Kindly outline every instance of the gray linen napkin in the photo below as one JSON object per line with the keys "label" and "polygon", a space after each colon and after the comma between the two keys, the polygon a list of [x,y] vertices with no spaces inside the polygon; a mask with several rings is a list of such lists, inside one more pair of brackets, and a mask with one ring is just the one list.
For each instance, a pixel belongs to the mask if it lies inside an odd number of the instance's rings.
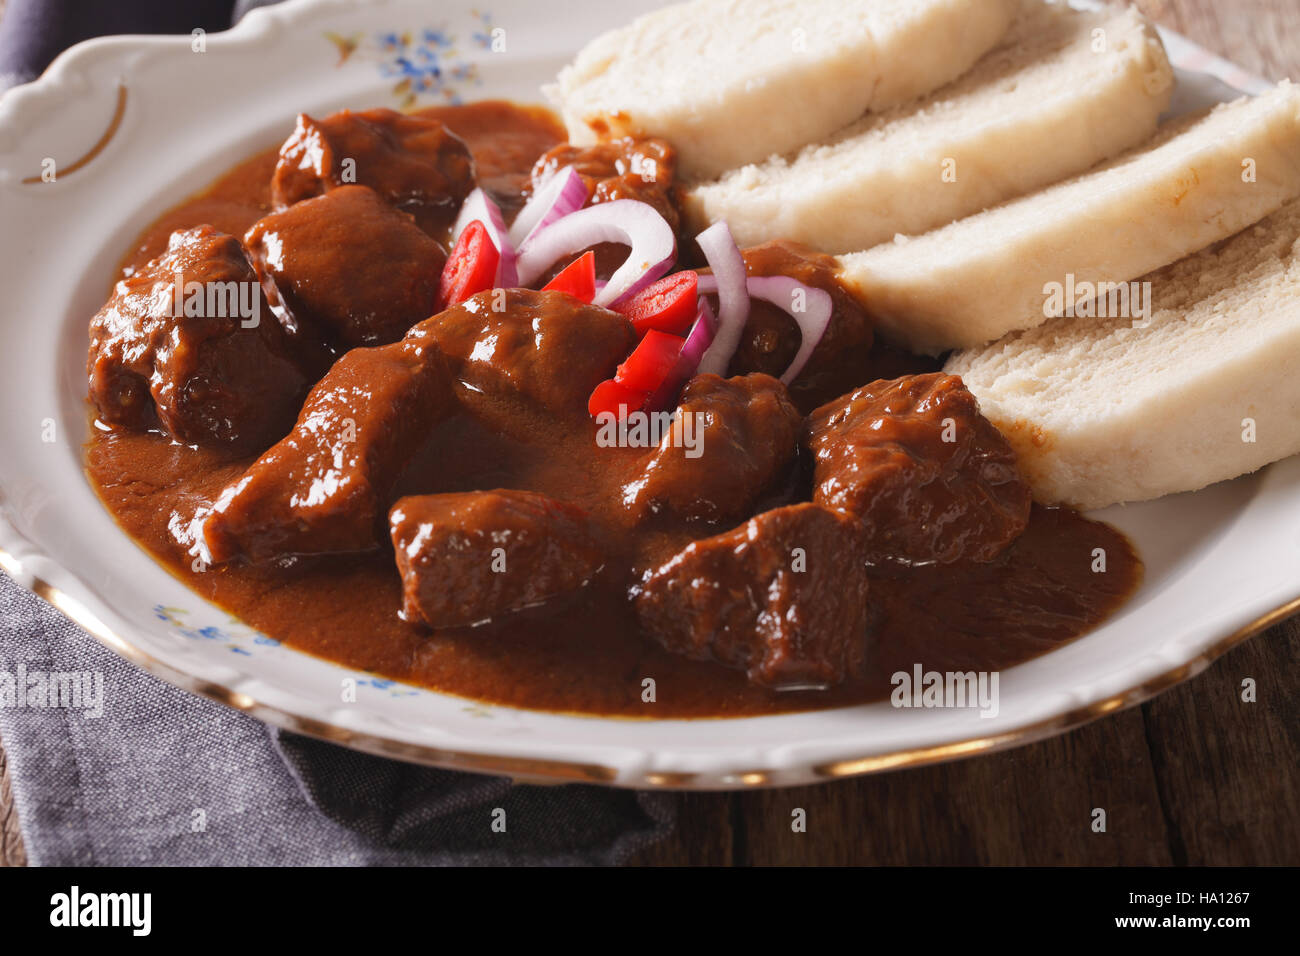
{"label": "gray linen napkin", "polygon": [[[127,663],[0,572],[0,688],[7,676],[84,672],[102,675],[102,716],[94,717],[94,695],[79,708],[0,705],[0,737],[8,757],[14,798],[29,862],[39,865],[317,865],[612,864],[668,833],[676,818],[676,798],[666,794],[621,792],[580,785],[552,787],[514,786],[506,779],[426,768],[374,757],[278,730],[218,704],[178,690]],[[505,810],[506,832],[493,832],[496,809]]]}

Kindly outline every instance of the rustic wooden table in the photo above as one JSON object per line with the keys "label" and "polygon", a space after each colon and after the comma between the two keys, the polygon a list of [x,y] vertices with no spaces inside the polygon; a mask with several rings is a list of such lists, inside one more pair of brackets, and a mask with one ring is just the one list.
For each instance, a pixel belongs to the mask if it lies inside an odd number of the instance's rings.
{"label": "rustic wooden table", "polygon": [[[1200,676],[1139,707],[1114,715],[1052,740],[982,758],[818,786],[777,791],[684,795],[676,834],[636,857],[643,864],[1300,864],[1300,694],[1300,618],[1295,618],[1238,647]],[[1241,65],[1270,79],[1300,78],[1300,0],[1138,0],[1148,15]],[[0,749],[0,865],[24,865],[25,858]],[[1242,679],[1255,679],[1259,700],[1246,704],[1239,698]],[[807,811],[807,832],[791,832],[791,812],[798,807]],[[1092,810],[1107,809],[1106,832],[1092,831]]]}

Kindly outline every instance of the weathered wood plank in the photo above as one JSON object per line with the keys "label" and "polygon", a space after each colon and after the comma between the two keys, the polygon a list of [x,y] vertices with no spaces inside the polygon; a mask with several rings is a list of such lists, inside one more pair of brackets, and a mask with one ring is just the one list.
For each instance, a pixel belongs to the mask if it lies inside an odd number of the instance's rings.
{"label": "weathered wood plank", "polygon": [[[1300,667],[1300,619],[1294,619],[1234,650],[1208,672],[1144,705],[1143,710],[1162,806],[1170,831],[1174,861],[1196,865],[1295,865],[1300,859],[1300,772],[1300,700],[1295,693]],[[1246,678],[1255,681],[1256,702],[1243,702],[1243,682]]]}
{"label": "weathered wood plank", "polygon": [[1210,50],[1262,76],[1276,81],[1288,77],[1300,81],[1300,45],[1295,40],[1300,34],[1300,5],[1291,0],[1233,0],[1229,3],[1212,0],[1137,0],[1137,5],[1156,21],[1181,33]]}
{"label": "weathered wood plank", "polygon": [[681,795],[677,828],[670,837],[640,852],[627,862],[631,865],[726,866],[744,861],[737,859],[734,850],[739,838],[743,841],[744,822],[736,818],[736,801],[734,795],[725,793],[692,793]]}
{"label": "weathered wood plank", "polygon": [[[810,788],[740,795],[750,841],[749,857],[756,863],[925,865],[940,864],[1097,864],[1157,865],[1170,863],[1165,830],[1140,713],[1132,711],[1038,744],[987,757]],[[792,833],[791,813],[798,806],[808,810],[808,833]],[[1093,831],[1093,813],[1097,807],[1105,811],[1105,832]]]}
{"label": "weathered wood plank", "polygon": [[17,815],[13,803],[7,761],[2,745],[0,745],[0,867],[11,866],[25,866],[27,860],[21,837]]}

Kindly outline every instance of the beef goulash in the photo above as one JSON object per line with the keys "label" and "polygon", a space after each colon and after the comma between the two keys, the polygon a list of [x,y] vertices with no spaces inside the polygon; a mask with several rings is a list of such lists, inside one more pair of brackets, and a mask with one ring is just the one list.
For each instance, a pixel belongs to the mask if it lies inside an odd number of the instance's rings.
{"label": "beef goulash", "polygon": [[[281,149],[250,158],[144,231],[105,307],[91,320],[89,473],[106,505],[128,532],[195,591],[276,640],[348,666],[471,698],[553,710],[660,717],[746,715],[844,705],[887,696],[896,671],[1002,669],[1054,648],[1100,624],[1135,590],[1142,566],[1123,536],[1070,510],[1034,505],[1012,448],[959,378],[877,339],[871,314],[838,281],[836,260],[797,242],[773,241],[739,250],[724,226],[682,234],[677,152],[669,139],[621,134],[588,146],[564,143],[558,122],[543,110],[487,101],[403,115],[380,109],[301,118]],[[220,309],[193,291],[233,288]],[[656,681],[655,703],[642,699],[645,679]]]}
{"label": "beef goulash", "polygon": [[[104,424],[140,429],[157,426],[180,442],[256,449],[281,434],[304,396],[313,363],[305,351],[292,348],[290,332],[271,321],[247,327],[237,308],[208,309],[206,295],[190,316],[176,301],[185,293],[174,288],[177,272],[206,288],[233,289],[237,301],[241,287],[255,307],[249,315],[261,315],[263,299],[245,248],[234,238],[206,225],[172,232],[164,253],[118,281],[111,299],[91,320],[88,365],[90,402]],[[158,290],[168,290],[165,299],[159,299]]]}

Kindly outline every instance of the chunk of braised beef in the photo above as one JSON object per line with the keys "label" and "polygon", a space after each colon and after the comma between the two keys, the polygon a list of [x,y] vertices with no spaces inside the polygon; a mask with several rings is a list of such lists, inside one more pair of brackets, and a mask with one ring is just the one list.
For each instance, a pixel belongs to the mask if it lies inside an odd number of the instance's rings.
{"label": "chunk of braised beef", "polygon": [[404,594],[404,617],[439,628],[475,625],[540,604],[584,587],[597,573],[606,561],[584,511],[544,495],[527,491],[495,490],[413,496],[400,499],[390,513],[390,529]]}
{"label": "chunk of braised beef", "polygon": [[980,414],[977,401],[958,377],[935,373],[874,382],[816,410],[806,419],[805,439],[814,456],[814,501],[855,517],[867,531],[871,558],[912,564],[991,560],[1024,531],[1030,515],[1031,491],[1018,472],[1014,452],[999,430]]}
{"label": "chunk of braised beef", "polygon": [[382,199],[415,215],[425,227],[445,228],[453,222],[462,201],[475,186],[475,165],[467,146],[439,121],[379,108],[360,111],[343,110],[318,120],[304,113],[298,116],[295,131],[282,146],[271,184],[273,202],[280,209],[353,182],[372,188]]}
{"label": "chunk of braised beef", "polygon": [[386,346],[352,350],[345,354],[311,391],[291,432],[253,463],[240,478],[225,489],[201,523],[208,558],[218,563],[240,558],[256,562],[292,555],[364,551],[379,545],[395,481],[437,421],[450,412],[454,402],[451,376],[438,350],[429,343],[401,342]]}
{"label": "chunk of braised beef", "polygon": [[[868,316],[837,280],[838,266],[834,258],[792,241],[776,240],[742,251],[748,276],[788,276],[803,284],[824,290],[832,297],[833,310],[829,325],[801,373],[790,386],[791,399],[803,413],[870,380],[863,375],[872,360],[873,325]],[[729,367],[730,375],[761,372],[780,378],[798,351],[803,339],[799,327],[787,311],[767,301],[752,297],[748,322]]]}
{"label": "chunk of braised beef", "polygon": [[751,682],[770,688],[785,689],[830,686],[861,673],[869,634],[867,568],[859,555],[857,528],[837,513],[808,502],[763,512],[736,529],[691,544],[659,568],[649,571],[632,598],[641,627],[669,651],[697,660],[710,660],[745,671]]}
{"label": "chunk of braised beef", "polygon": [[182,443],[225,446],[240,452],[262,449],[287,432],[310,383],[306,363],[268,306],[247,255],[239,240],[205,225],[172,233],[166,252],[118,282],[111,297],[91,320],[88,361],[89,395],[102,422],[135,430],[158,426]]}
{"label": "chunk of braised beef", "polygon": [[511,394],[554,413],[586,416],[586,403],[597,384],[611,376],[636,342],[629,320],[611,311],[583,303],[562,292],[519,289],[485,291],[415,327],[410,338],[433,339],[451,362],[454,374],[477,391]]}
{"label": "chunk of braised beef", "polygon": [[257,221],[245,238],[271,304],[290,328],[324,339],[339,350],[396,342],[414,325],[435,312],[440,275],[446,256],[443,247],[418,228],[410,216],[385,203],[374,191],[364,186],[342,186],[320,197],[308,199]]}
{"label": "chunk of braised beef", "polygon": [[663,139],[626,137],[585,146],[563,143],[543,154],[534,165],[532,179],[534,188],[557,170],[571,166],[587,183],[590,205],[628,198],[646,203],[660,213],[676,233],[681,222],[675,189],[677,158],[675,149]]}
{"label": "chunk of braised beef", "polygon": [[752,513],[764,494],[772,490],[789,470],[797,454],[801,417],[787,396],[785,386],[771,376],[755,374],[726,379],[710,374],[695,376],[683,390],[670,424],[637,478],[623,487],[623,506],[637,520],[664,513],[687,521],[732,522]]}

